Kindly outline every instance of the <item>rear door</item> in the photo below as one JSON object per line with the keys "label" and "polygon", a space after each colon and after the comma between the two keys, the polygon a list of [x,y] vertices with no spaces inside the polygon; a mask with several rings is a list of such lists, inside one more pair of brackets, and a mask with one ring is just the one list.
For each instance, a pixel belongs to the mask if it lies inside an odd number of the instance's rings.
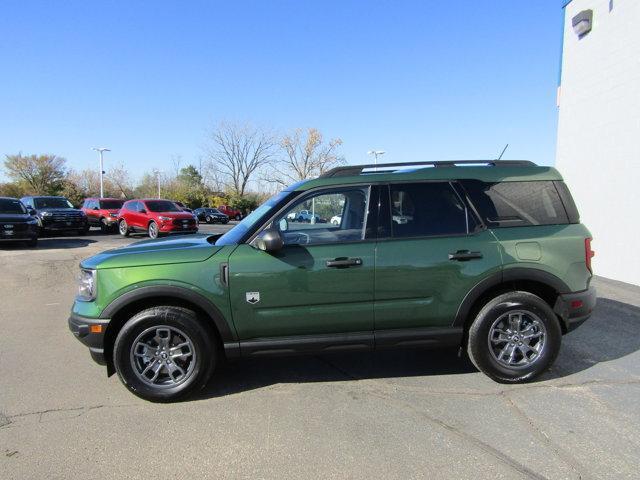
{"label": "rear door", "polygon": [[[370,187],[366,185],[323,189],[306,194],[279,213],[269,225],[279,229],[284,241],[284,247],[276,252],[261,251],[249,244],[240,244],[229,258],[229,288],[234,321],[241,340],[269,339],[300,336],[300,343],[323,341],[345,344],[353,340],[364,348],[371,348],[373,344],[373,308],[375,240],[366,237]],[[320,221],[312,223],[287,220],[289,214],[307,208],[315,212]],[[340,225],[330,224],[329,219],[337,215],[343,216]],[[250,343],[242,347],[244,354],[249,347]]]}
{"label": "rear door", "polygon": [[501,269],[501,260],[498,243],[492,233],[482,227],[470,210],[457,185],[450,181],[390,184],[387,193],[382,196],[380,219],[380,236],[376,252],[375,309],[376,344],[393,343],[395,337],[391,331],[395,329],[420,329],[451,326],[458,308],[468,291],[482,279]]}

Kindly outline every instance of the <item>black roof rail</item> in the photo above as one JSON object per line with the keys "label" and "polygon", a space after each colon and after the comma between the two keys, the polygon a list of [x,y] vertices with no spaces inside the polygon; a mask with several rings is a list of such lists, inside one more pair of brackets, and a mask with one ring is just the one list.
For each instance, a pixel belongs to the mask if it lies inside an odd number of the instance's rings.
{"label": "black roof rail", "polygon": [[461,165],[509,166],[537,166],[534,162],[523,160],[447,160],[445,161],[427,161],[377,164],[372,164],[349,166],[336,167],[322,174],[319,178],[327,178],[332,177],[358,175],[362,174],[365,169],[379,169],[379,170],[366,173],[391,173],[401,169],[395,168],[389,171],[389,167],[409,167],[413,166],[436,167],[449,167]]}

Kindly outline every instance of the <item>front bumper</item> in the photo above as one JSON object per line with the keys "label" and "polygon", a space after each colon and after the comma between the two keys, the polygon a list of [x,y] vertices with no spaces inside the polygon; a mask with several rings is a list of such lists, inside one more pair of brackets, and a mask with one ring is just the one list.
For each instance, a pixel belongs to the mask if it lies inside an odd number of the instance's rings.
{"label": "front bumper", "polygon": [[88,228],[88,220],[86,219],[79,221],[54,221],[46,220],[46,216],[42,221],[41,226],[43,230],[48,231],[63,231],[80,230]]}
{"label": "front bumper", "polygon": [[597,294],[595,287],[591,286],[586,290],[579,292],[563,294],[559,295],[554,306],[554,311],[562,320],[564,324],[564,331],[569,332],[577,328],[589,318],[596,305]]}
{"label": "front bumper", "polygon": [[38,237],[38,225],[36,224],[14,224],[12,229],[4,228],[4,225],[0,225],[0,241],[21,241],[30,240],[34,239]]}
{"label": "front bumper", "polygon": [[92,359],[101,366],[106,364],[104,353],[104,339],[106,328],[111,319],[101,319],[85,317],[72,313],[68,320],[68,325],[70,330],[79,341],[89,348]]}

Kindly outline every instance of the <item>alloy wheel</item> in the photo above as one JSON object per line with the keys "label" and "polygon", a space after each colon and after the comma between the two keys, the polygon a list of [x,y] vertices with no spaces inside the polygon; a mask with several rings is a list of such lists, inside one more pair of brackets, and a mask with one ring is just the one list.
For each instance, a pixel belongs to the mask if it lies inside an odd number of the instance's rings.
{"label": "alloy wheel", "polygon": [[500,365],[510,368],[523,368],[528,367],[537,361],[541,356],[545,346],[547,332],[544,324],[540,318],[532,312],[524,310],[515,310],[503,314],[494,321],[489,331],[488,342],[491,355]]}
{"label": "alloy wheel", "polygon": [[131,346],[130,359],[131,365],[137,377],[148,385],[157,388],[167,388],[174,387],[183,383],[192,375],[196,364],[196,354],[193,342],[183,331],[170,326],[161,325],[148,328],[138,335]]}

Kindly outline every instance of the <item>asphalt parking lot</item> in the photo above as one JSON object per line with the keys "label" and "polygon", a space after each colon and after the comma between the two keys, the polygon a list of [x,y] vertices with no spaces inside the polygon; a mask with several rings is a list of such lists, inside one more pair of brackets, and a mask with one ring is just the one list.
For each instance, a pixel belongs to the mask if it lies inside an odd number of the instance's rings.
{"label": "asphalt parking lot", "polygon": [[[201,395],[178,404],[150,404],[128,393],[115,376],[107,379],[104,369],[91,362],[88,352],[67,330],[67,316],[76,290],[75,279],[79,260],[97,252],[136,240],[91,232],[89,236],[44,238],[37,249],[0,246],[0,472],[4,479],[73,478],[351,478],[584,478],[638,478],[640,455],[640,288],[599,278],[594,280],[601,296],[594,316],[584,326],[564,337],[562,351],[552,371],[535,383],[517,386],[496,385],[453,351],[390,351],[378,353],[259,359],[231,364],[217,373]],[[202,230],[220,232],[228,227],[208,226]]]}

